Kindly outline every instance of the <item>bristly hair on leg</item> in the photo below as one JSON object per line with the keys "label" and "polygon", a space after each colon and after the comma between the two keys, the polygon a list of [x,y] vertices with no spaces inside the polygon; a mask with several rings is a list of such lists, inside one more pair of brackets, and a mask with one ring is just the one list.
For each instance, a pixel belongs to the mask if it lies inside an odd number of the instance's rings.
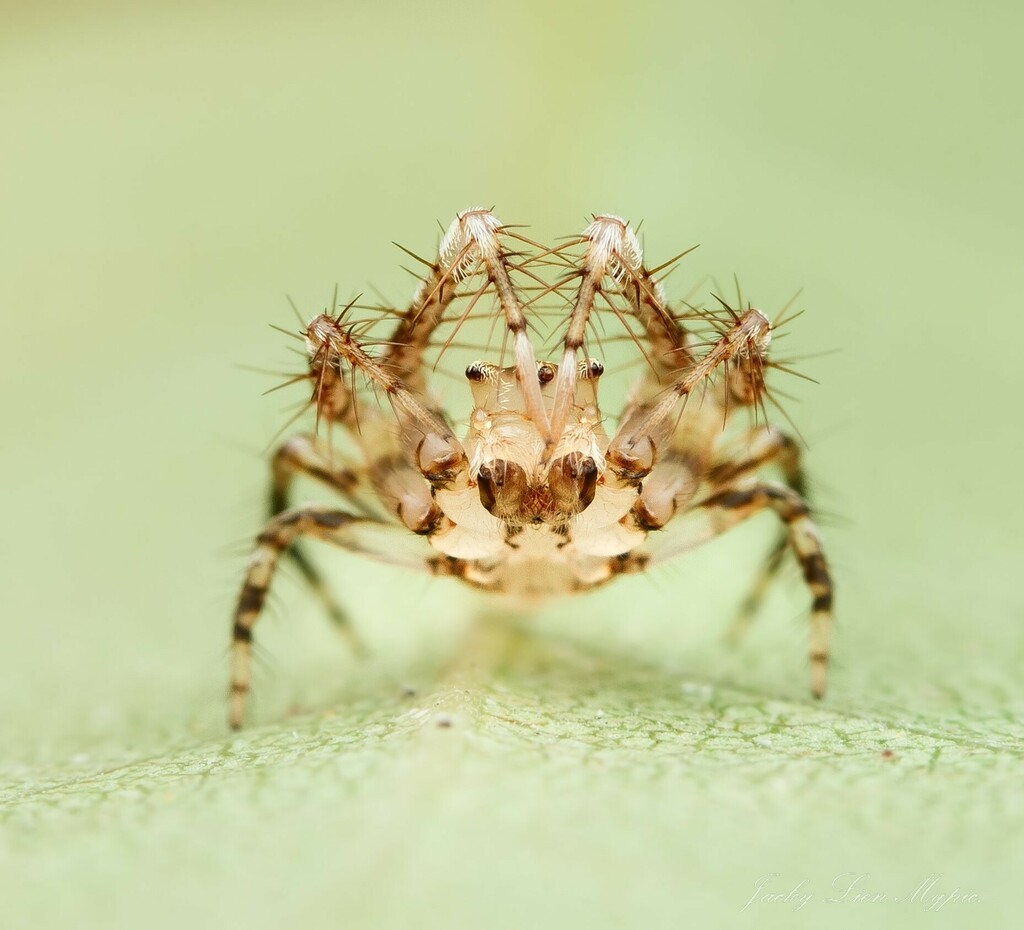
{"label": "bristly hair on leg", "polygon": [[560,437],[575,399],[577,371],[577,355],[583,344],[588,322],[597,297],[601,292],[606,277],[611,277],[619,284],[633,276],[642,264],[642,253],[637,237],[627,222],[619,217],[608,214],[596,215],[584,231],[583,238],[587,244],[585,254],[578,274],[580,282],[563,341],[563,351],[556,382],[548,454]]}
{"label": "bristly hair on leg", "polygon": [[446,231],[439,249],[439,263],[456,281],[465,278],[478,266],[482,267],[494,287],[510,333],[513,338],[513,350],[516,361],[517,375],[529,415],[546,441],[551,440],[551,427],[536,376],[537,363],[533,347],[527,332],[528,322],[516,289],[511,281],[509,256],[499,240],[505,228],[490,209],[476,208],[458,214]]}
{"label": "bristly hair on leg", "polygon": [[[767,403],[775,407],[791,427],[798,438],[807,446],[806,440],[779,399],[790,395],[776,387],[770,387],[767,382],[767,369],[773,369],[816,384],[815,379],[792,368],[789,363],[794,360],[776,360],[770,357],[767,344],[760,350],[754,348],[749,352],[730,360],[722,388],[723,402],[732,402],[750,409],[754,412],[754,424],[756,426],[759,412],[766,425],[769,421]],[[800,290],[782,307],[770,327],[775,340],[786,334],[781,329],[806,311],[787,313],[800,294]],[[726,313],[734,320],[738,319],[740,311],[718,296],[714,295]],[[747,310],[754,309],[748,302]],[[738,280],[736,286],[739,294]]]}

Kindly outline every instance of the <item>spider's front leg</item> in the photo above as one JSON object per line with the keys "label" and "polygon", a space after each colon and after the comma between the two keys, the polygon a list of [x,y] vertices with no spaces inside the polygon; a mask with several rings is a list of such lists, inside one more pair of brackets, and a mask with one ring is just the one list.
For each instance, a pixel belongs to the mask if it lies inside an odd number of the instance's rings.
{"label": "spider's front leg", "polygon": [[[644,263],[642,250],[635,231],[624,219],[608,214],[596,215],[578,240],[586,247],[579,266],[567,280],[577,276],[580,280],[567,322],[563,343],[563,354],[558,369],[552,413],[552,429],[554,441],[559,438],[574,404],[578,373],[577,356],[583,347],[586,331],[599,300],[625,323],[626,316],[631,314],[640,324],[650,352],[645,352],[651,367],[644,380],[651,388],[672,384],[672,373],[694,361],[687,343],[688,334],[667,308],[662,289]],[[634,336],[638,346],[642,346],[638,337]]]}

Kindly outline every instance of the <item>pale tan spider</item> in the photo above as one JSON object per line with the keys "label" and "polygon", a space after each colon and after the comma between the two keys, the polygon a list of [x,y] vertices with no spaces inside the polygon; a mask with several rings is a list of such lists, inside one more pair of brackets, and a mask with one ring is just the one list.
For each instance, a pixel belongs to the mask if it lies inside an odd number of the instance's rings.
{"label": "pale tan spider", "polygon": [[[725,424],[734,409],[763,410],[772,324],[756,308],[671,312],[656,275],[671,263],[648,270],[633,228],[616,216],[597,215],[580,236],[548,249],[501,224],[489,209],[460,212],[447,230],[432,262],[404,313],[379,307],[373,320],[353,321],[351,309],[314,316],[302,333],[309,369],[296,379],[311,379],[317,419],[329,435],[294,436],[274,454],[270,519],[256,540],[233,620],[230,725],[239,728],[250,686],[252,635],[279,558],[289,552],[340,623],[345,615],[329,600],[318,574],[296,542],[309,536],[376,559],[454,578],[485,591],[530,598],[591,590],[622,574],[635,573],[712,538],[766,507],[774,511],[786,527],[754,590],[761,591],[789,545],[813,594],[810,653],[812,694],[820,698],[825,688],[832,614],[832,582],[805,499],[797,443],[762,419],[746,432],[741,443],[725,440]],[[429,383],[428,349],[449,349],[462,323],[489,302],[507,330],[500,352],[510,350],[514,365],[474,362],[465,369],[473,405],[464,439],[458,439]],[[598,311],[621,321],[648,363],[609,438],[598,402],[602,362],[580,354]],[[556,361],[538,361],[528,330],[553,299],[566,326]],[[297,474],[309,475],[339,492],[345,507],[288,506],[289,485]],[[785,483],[760,480],[759,470],[770,463],[779,467]],[[388,338],[373,342],[366,333],[392,316]],[[347,437],[348,451],[338,451],[330,438],[331,425]],[[693,330],[705,324],[717,331],[705,342]],[[438,329],[449,324],[452,332],[443,340]]]}

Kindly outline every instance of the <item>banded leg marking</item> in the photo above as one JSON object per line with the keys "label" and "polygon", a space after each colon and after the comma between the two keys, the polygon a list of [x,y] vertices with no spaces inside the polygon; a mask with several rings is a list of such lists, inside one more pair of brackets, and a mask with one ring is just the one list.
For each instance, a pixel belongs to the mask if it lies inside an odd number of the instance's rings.
{"label": "banded leg marking", "polygon": [[[743,454],[719,460],[709,469],[708,480],[719,487],[749,475],[770,464],[778,465],[788,486],[807,502],[807,483],[802,464],[799,445],[791,436],[773,427],[764,427],[754,432]],[[729,642],[738,643],[749,629],[783,562],[788,545],[787,534],[783,529],[773,544],[747,594],[743,599],[727,635]]]}
{"label": "banded leg marking", "polygon": [[[296,476],[305,475],[315,479],[336,491],[350,504],[369,516],[363,505],[353,493],[359,482],[354,472],[333,462],[312,436],[296,436],[281,445],[274,455],[272,463],[272,480],[269,498],[269,517],[273,518],[289,507],[289,492]],[[361,652],[364,648],[356,636],[345,611],[333,595],[315,564],[301,547],[293,545],[287,549],[287,553],[333,622],[343,634],[355,651]]]}
{"label": "banded leg marking", "polygon": [[807,505],[795,491],[782,485],[767,482],[740,489],[726,489],[701,502],[698,506],[717,515],[716,534],[721,533],[767,507],[771,508],[785,524],[789,545],[800,563],[805,580],[812,594],[810,641],[811,689],[815,697],[821,698],[825,692],[833,616],[833,584],[821,543],[820,534],[810,518]]}
{"label": "banded leg marking", "polygon": [[[284,511],[271,519],[257,538],[255,548],[249,560],[244,582],[239,595],[233,619],[232,633],[229,724],[234,730],[241,726],[246,698],[251,686],[251,660],[253,629],[261,613],[274,572],[281,556],[302,536],[311,537],[390,563],[425,569],[424,560],[402,555],[401,550],[360,538],[360,533],[372,528],[392,529],[389,525],[327,507],[306,506]],[[396,534],[405,535],[404,531],[395,527]]]}

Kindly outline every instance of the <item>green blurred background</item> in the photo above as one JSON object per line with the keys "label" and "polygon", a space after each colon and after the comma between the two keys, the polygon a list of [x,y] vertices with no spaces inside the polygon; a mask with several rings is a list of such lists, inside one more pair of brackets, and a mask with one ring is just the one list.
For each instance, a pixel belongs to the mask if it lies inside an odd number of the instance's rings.
{"label": "green blurred background", "polygon": [[[2,315],[0,770],[5,786],[0,909],[3,926],[632,926],[1009,925],[1021,902],[1022,623],[1019,395],[1024,191],[1019,3],[724,3],[266,3],[4,4],[0,49],[0,299]],[[455,211],[481,202],[545,240],[577,231],[592,210],[641,218],[652,263],[700,242],[671,281],[677,297],[704,275],[739,276],[753,301],[772,309],[805,288],[786,352],[840,351],[802,364],[821,386],[789,382],[822,509],[839,517],[825,530],[838,581],[837,663],[824,707],[806,702],[806,594],[792,572],[739,651],[726,650],[721,635],[773,527],[761,521],[671,567],[533,617],[531,638],[499,621],[480,631],[476,603],[458,588],[339,558],[327,561],[373,654],[354,663],[299,584],[283,577],[272,616],[258,629],[265,657],[251,729],[229,739],[223,727],[227,619],[266,484],[262,451],[286,417],[288,398],[259,396],[273,381],[238,366],[287,367],[283,338],[266,324],[291,324],[285,292],[312,314],[338,285],[343,298],[375,286],[399,304],[411,293],[393,239],[427,254]],[[934,912],[906,898],[929,874],[980,899]],[[886,901],[826,903],[832,881],[851,871]],[[768,891],[813,890],[809,905],[746,903],[763,877]]]}

